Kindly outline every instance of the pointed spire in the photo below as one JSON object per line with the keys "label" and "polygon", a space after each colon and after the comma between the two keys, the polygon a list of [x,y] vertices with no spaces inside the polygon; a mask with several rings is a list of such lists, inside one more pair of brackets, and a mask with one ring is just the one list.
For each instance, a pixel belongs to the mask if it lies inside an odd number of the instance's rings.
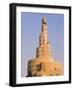
{"label": "pointed spire", "polygon": [[40,34],[39,41],[39,45],[42,45],[47,44],[48,40],[48,34],[46,21],[46,17],[44,16],[42,19],[42,30]]}

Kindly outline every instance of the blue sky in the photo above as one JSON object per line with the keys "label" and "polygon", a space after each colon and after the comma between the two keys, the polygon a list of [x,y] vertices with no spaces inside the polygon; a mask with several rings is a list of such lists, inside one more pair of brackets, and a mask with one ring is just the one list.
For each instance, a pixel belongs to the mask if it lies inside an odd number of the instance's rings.
{"label": "blue sky", "polygon": [[52,55],[55,59],[61,61],[63,64],[64,60],[64,15],[62,14],[54,14],[44,13],[46,14],[42,13],[32,13],[22,12],[21,15],[21,65],[22,63],[21,68],[21,75],[22,77],[27,75],[27,68],[28,62],[31,58],[32,59],[36,57],[36,49],[39,45],[39,36],[41,31],[42,19],[43,16],[46,16],[47,21],[48,33],[48,39],[51,45],[51,49]]}

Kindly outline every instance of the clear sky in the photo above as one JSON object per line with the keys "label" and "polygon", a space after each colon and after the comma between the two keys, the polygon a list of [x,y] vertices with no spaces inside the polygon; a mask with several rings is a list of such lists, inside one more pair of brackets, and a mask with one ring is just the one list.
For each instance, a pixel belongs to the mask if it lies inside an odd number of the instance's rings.
{"label": "clear sky", "polygon": [[36,57],[36,48],[38,47],[39,43],[39,36],[41,31],[42,19],[43,16],[46,16],[47,21],[48,33],[48,39],[51,45],[52,56],[57,60],[62,61],[60,62],[64,63],[64,15],[62,14],[54,14],[44,13],[46,14],[42,13],[32,13],[22,12],[21,15],[21,65],[22,63],[21,68],[21,76],[23,77],[27,75],[27,68],[28,62],[31,58],[32,59]]}

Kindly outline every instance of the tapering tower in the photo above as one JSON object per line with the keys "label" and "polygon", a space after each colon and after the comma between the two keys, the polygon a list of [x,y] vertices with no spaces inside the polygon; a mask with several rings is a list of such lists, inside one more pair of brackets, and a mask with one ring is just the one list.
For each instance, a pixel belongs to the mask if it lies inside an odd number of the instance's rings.
{"label": "tapering tower", "polygon": [[41,32],[39,38],[39,46],[36,51],[36,57],[50,57],[51,55],[50,47],[50,43],[48,41],[48,33],[47,26],[46,19],[45,15],[42,19],[42,25]]}
{"label": "tapering tower", "polygon": [[41,46],[42,45],[46,45],[48,42],[48,33],[47,28],[46,17],[43,17],[42,20],[42,28],[39,39],[39,45]]}
{"label": "tapering tower", "polygon": [[63,75],[63,67],[61,63],[53,59],[52,54],[51,56],[50,43],[49,41],[48,43],[49,39],[48,41],[48,36],[47,23],[45,15],[42,19],[42,23],[41,32],[39,38],[39,46],[40,47],[36,48],[36,58],[29,60],[27,70],[27,77],[40,76],[57,76],[55,75],[59,76],[57,75]]}

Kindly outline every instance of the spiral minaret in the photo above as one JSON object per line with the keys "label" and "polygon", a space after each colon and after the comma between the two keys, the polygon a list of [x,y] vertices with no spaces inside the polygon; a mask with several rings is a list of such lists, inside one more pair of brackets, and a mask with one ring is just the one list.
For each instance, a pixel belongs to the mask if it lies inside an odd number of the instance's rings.
{"label": "spiral minaret", "polygon": [[36,58],[29,60],[27,70],[27,77],[40,76],[56,76],[63,75],[63,66],[61,62],[57,61],[53,58],[51,54],[50,43],[48,39],[49,39],[48,36],[49,35],[48,31],[49,31],[47,27],[47,21],[45,15],[42,19],[41,31],[39,37],[39,45],[36,49]]}

